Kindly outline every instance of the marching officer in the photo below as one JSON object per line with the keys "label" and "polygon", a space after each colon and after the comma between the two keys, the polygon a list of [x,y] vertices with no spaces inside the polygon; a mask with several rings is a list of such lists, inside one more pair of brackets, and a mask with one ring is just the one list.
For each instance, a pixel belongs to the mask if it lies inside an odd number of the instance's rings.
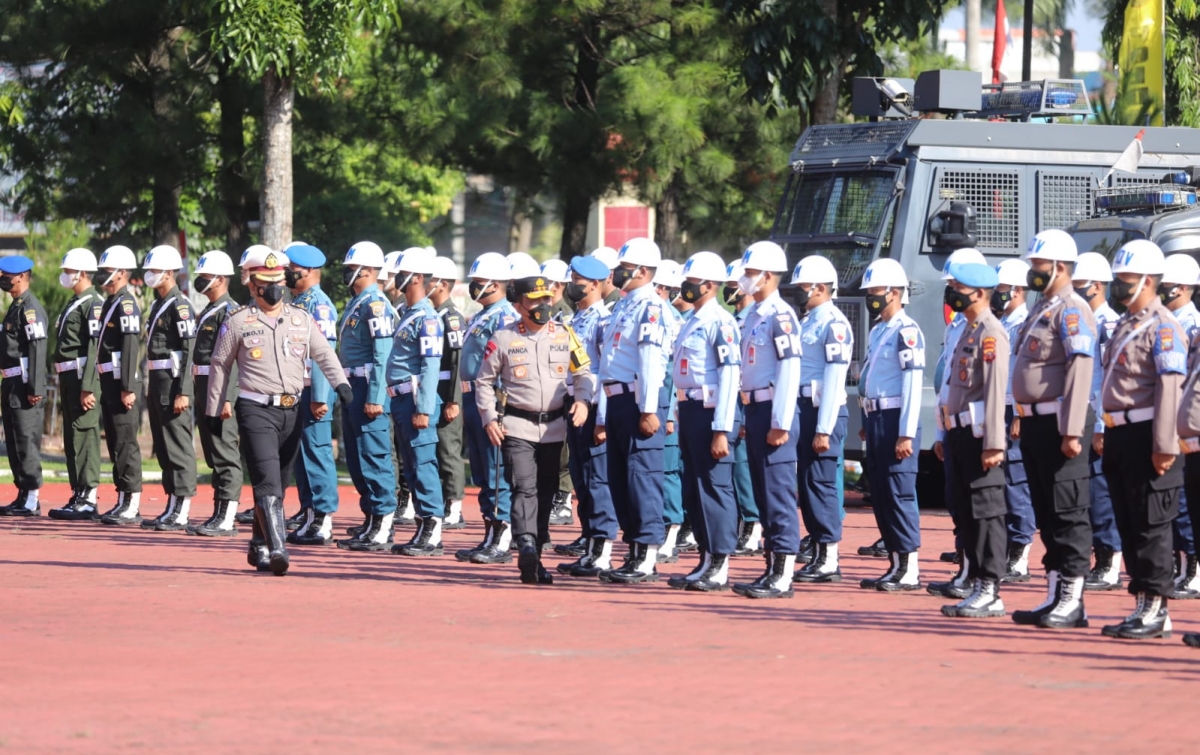
{"label": "marching officer", "polygon": [[[1013,370],[1010,370],[1006,414],[1009,431],[1005,462],[1008,545],[1008,560],[1006,574],[1002,581],[1023,583],[1030,580],[1028,564],[1032,540],[1037,528],[1027,477],[1019,443],[1012,435],[1012,425],[1016,415],[1012,407],[1012,390]],[[997,267],[999,284],[992,295],[991,310],[1008,332],[1010,345],[1015,345],[1019,339],[1019,332],[1029,313],[1026,301],[1029,264],[1019,258],[1002,261]]]}
{"label": "marching officer", "polygon": [[211,361],[205,420],[214,437],[222,432],[227,385],[237,365],[238,398],[234,408],[253,491],[255,518],[247,556],[249,565],[282,577],[289,567],[283,506],[284,482],[296,459],[301,431],[297,409],[309,360],[335,387],[344,404],[352,402],[352,390],[328,341],[307,311],[283,303],[285,274],[289,259],[283,253],[259,250],[248,257],[243,268],[248,271],[254,304],[234,310],[220,329]]}
{"label": "marching officer", "polygon": [[[1200,264],[1188,253],[1177,253],[1165,258],[1163,278],[1158,288],[1160,298],[1187,335],[1189,345],[1200,339],[1200,314],[1192,301],[1200,278]],[[1179,493],[1179,514],[1173,522],[1175,561],[1175,591],[1171,597],[1177,599],[1192,599],[1200,596],[1200,562],[1197,558],[1192,519],[1185,487]]]}
{"label": "marching officer", "polygon": [[[552,296],[552,321],[561,324],[570,324],[574,312],[571,301],[565,297],[565,286],[571,282],[571,276],[568,264],[561,259],[552,258],[541,265],[541,274],[546,277]],[[565,526],[574,524],[574,516],[571,505],[572,493],[572,481],[568,456],[570,443],[563,444],[558,490],[555,495],[550,520],[551,526]],[[582,536],[574,542],[581,549],[584,539]]]}
{"label": "marching officer", "polygon": [[807,311],[800,323],[802,347],[799,410],[801,427],[797,440],[801,491],[800,502],[806,530],[813,536],[814,551],[812,560],[795,575],[800,582],[818,583],[842,581],[837,548],[842,538],[843,496],[839,471],[843,455],[848,415],[845,385],[853,350],[854,333],[848,319],[834,303],[838,285],[836,270],[828,258],[811,254],[796,265],[792,278],[795,307]]}
{"label": "marching officer", "polygon": [[[243,479],[237,422],[233,415],[237,367],[233,367],[219,415],[223,421],[220,434],[214,435],[204,421],[199,424],[199,435],[205,460],[212,470],[212,485],[214,496],[213,514],[201,524],[187,527],[190,534],[209,537],[230,537],[237,534],[235,518],[239,505]],[[205,296],[209,303],[196,319],[195,336],[192,345],[192,371],[197,405],[207,401],[212,356],[220,330],[237,305],[227,292],[234,273],[232,260],[224,251],[214,250],[203,254],[197,262],[192,283],[193,290]]]}
{"label": "marching officer", "polygon": [[140,496],[142,488],[141,450],[138,441],[140,426],[140,407],[143,385],[140,368],[141,309],[129,286],[131,271],[137,267],[134,253],[126,246],[113,246],[104,251],[99,260],[98,286],[107,296],[103,307],[97,357],[97,368],[100,375],[102,416],[106,445],[113,468],[114,483],[118,494],[117,504],[100,518],[101,523],[116,526],[140,525]]}
{"label": "marching officer", "polygon": [[[583,543],[577,550],[571,545],[556,546],[556,552],[568,556],[576,556],[576,561],[560,563],[557,568],[560,573],[578,577],[595,577],[611,568],[612,544],[617,537],[618,523],[608,482],[607,463],[607,444],[594,444],[594,431],[598,408],[599,392],[594,390],[586,421],[581,426],[567,425],[567,441],[570,447],[568,458],[571,468],[574,489],[578,501]],[[603,262],[592,256],[573,258],[570,265],[571,281],[565,288],[565,295],[577,308],[570,326],[586,350],[590,365],[599,364],[600,345],[610,312],[603,300],[603,284],[612,274]],[[581,401],[576,394],[575,374],[568,374],[567,391],[572,401]]]}
{"label": "marching officer", "polygon": [[697,567],[688,574],[670,578],[668,584],[673,588],[707,592],[727,590],[729,559],[738,546],[737,508],[733,486],[732,440],[739,434],[736,413],[740,383],[740,345],[737,322],[716,297],[727,276],[726,264],[713,252],[700,252],[689,258],[681,272],[681,298],[694,308],[677,335],[672,361],[673,379],[677,404],[677,431],[682,459],[682,499],[695,533],[701,555]]}
{"label": "marching officer", "polygon": [[[287,542],[300,545],[328,545],[333,541],[332,518],[338,507],[337,470],[332,448],[333,405],[336,397],[331,383],[319,369],[314,370],[310,359],[306,367],[304,385],[298,408],[301,431],[300,445],[294,468],[294,472],[301,505],[301,520],[296,530],[289,533]],[[328,260],[323,252],[313,245],[290,245],[285,251],[290,262],[285,273],[285,285],[293,294],[291,306],[307,311],[330,347],[336,349],[338,313],[332,301],[321,286],[322,269]]]}
{"label": "marching officer", "polygon": [[92,520],[97,516],[96,505],[100,471],[100,412],[98,404],[99,380],[95,365],[103,299],[93,286],[93,275],[97,270],[96,258],[89,249],[75,248],[67,252],[62,261],[59,283],[74,294],[58,318],[55,329],[57,338],[53,364],[59,378],[59,394],[63,417],[64,450],[73,494],[66,506],[49,511],[50,518],[61,520]]}
{"label": "marching officer", "polygon": [[[552,584],[553,577],[540,562],[541,547],[550,541],[549,520],[558,483],[558,466],[568,423],[577,428],[585,424],[594,384],[586,351],[566,326],[552,322],[551,292],[544,276],[515,279],[516,306],[520,321],[492,333],[477,379],[474,398],[491,444],[502,449],[505,475],[512,491],[512,527],[519,550],[518,563],[522,584]],[[501,379],[507,395],[503,426],[498,413],[494,385]],[[575,375],[576,402],[567,402],[567,375]]]}
{"label": "marching officer", "polygon": [[[758,507],[755,500],[750,475],[746,444],[740,433],[732,440],[733,481],[740,522],[738,544],[733,556],[753,556],[762,555],[762,539],[763,531]],[[742,332],[746,315],[754,300],[741,292],[736,283],[744,271],[740,259],[727,266],[727,279],[721,295],[724,303],[732,307],[739,334]],[[743,425],[740,400],[737,407],[737,420],[739,427]]]}
{"label": "marching officer", "polygon": [[734,584],[733,591],[750,598],[791,598],[794,593],[792,586],[794,565],[800,546],[799,523],[796,503],[797,477],[797,442],[800,422],[797,397],[799,393],[801,348],[799,321],[794,311],[777,292],[788,269],[785,253],[775,242],[759,241],[748,247],[742,258],[743,272],[737,285],[743,294],[753,299],[741,329],[741,399],[744,415],[745,438],[755,499],[764,525],[766,570],[754,582]]}
{"label": "marching officer", "polygon": [[683,467],[674,409],[675,402],[671,363],[677,336],[684,322],[684,316],[675,305],[682,284],[681,266],[673,260],[663,260],[655,273],[652,283],[656,294],[664,303],[662,320],[665,327],[663,350],[666,360],[665,371],[666,377],[659,395],[659,413],[665,417],[663,496],[664,523],[666,535],[658,550],[658,563],[673,563],[678,560],[677,541],[685,519],[681,477]]}
{"label": "marching officer", "polygon": [[1153,242],[1139,239],[1124,244],[1113,259],[1112,301],[1126,307],[1105,350],[1101,398],[1106,429],[1100,450],[1130,578],[1129,590],[1136,598],[1136,609],[1123,623],[1103,627],[1103,635],[1127,639],[1146,639],[1171,635],[1167,602],[1174,589],[1172,569],[1172,523],[1178,511],[1178,493],[1183,477],[1177,421],[1181,390],[1187,372],[1186,335],[1159,298],[1157,285],[1165,267],[1162,252]]}
{"label": "marching officer", "polygon": [[879,578],[862,580],[861,588],[892,592],[917,590],[921,587],[918,560],[921,537],[916,491],[919,446],[921,394],[925,364],[925,339],[919,326],[904,310],[909,282],[902,266],[893,259],[883,258],[870,263],[862,280],[868,312],[879,319],[870,332],[866,358],[859,385],[866,450],[865,468],[870,479],[874,515],[890,559],[889,569]]}
{"label": "marching officer", "polygon": [[662,261],[658,245],[646,238],[634,238],[623,244],[613,276],[614,285],[627,294],[616,304],[603,336],[597,375],[604,394],[599,406],[594,441],[608,444],[609,481],[617,514],[629,551],[626,563],[621,567],[599,574],[603,582],[629,584],[658,580],[656,567],[658,548],[665,538],[662,477],[664,470],[665,417],[660,414],[660,391],[665,379],[666,357],[662,348],[666,334],[662,302],[650,283]]}
{"label": "marching officer", "polygon": [[18,493],[15,501],[0,510],[2,516],[40,516],[39,490],[43,482],[40,457],[44,412],[46,347],[48,318],[44,309],[31,289],[33,262],[20,254],[0,257],[0,289],[13,297],[4,319],[0,356],[0,411],[3,421],[8,459]]}
{"label": "marching officer", "polygon": [[435,257],[433,264],[432,281],[429,298],[442,322],[443,341],[441,362],[438,377],[438,395],[441,401],[441,411],[437,420],[437,461],[445,507],[443,529],[461,529],[466,526],[463,514],[464,488],[462,394],[461,382],[458,378],[461,351],[467,322],[455,305],[451,296],[458,277],[457,267],[453,260],[445,257]]}
{"label": "marching officer", "polygon": [[1088,449],[1090,471],[1089,486],[1090,490],[1089,517],[1093,534],[1092,546],[1095,557],[1094,565],[1085,582],[1085,591],[1106,591],[1118,589],[1122,586],[1121,575],[1122,551],[1106,477],[1102,469],[1102,456],[1097,449],[1102,447],[1104,427],[1099,399],[1103,372],[1101,368],[1103,353],[1110,341],[1119,317],[1107,301],[1107,288],[1113,277],[1107,259],[1099,253],[1089,252],[1078,255],[1072,276],[1072,285],[1076,294],[1087,301],[1095,319],[1097,336],[1095,343],[1091,401],[1095,416],[1093,427],[1093,441]]}
{"label": "marching officer", "polygon": [[511,276],[511,270],[503,255],[488,251],[476,258],[468,272],[470,297],[483,308],[468,321],[460,355],[459,374],[463,396],[463,429],[473,483],[480,488],[479,503],[485,526],[484,540],[474,547],[456,552],[456,560],[484,564],[506,563],[511,561],[511,494],[508,484],[499,472],[500,450],[490,443],[473,392],[477,386],[476,379],[493,332],[517,321],[516,312],[506,298],[506,288]]}
{"label": "marching officer", "polygon": [[1084,449],[1091,445],[1091,420],[1088,416],[1096,337],[1094,317],[1086,301],[1074,293],[1070,271],[1078,256],[1074,239],[1062,230],[1052,229],[1039,232],[1032,240],[1026,258],[1032,267],[1028,273],[1029,288],[1040,294],[1013,347],[1011,386],[1016,415],[1013,434],[1018,436],[1040,533],[1046,552],[1042,562],[1047,572],[1048,595],[1035,610],[1013,612],[1013,622],[1051,628],[1087,627],[1087,618],[1083,600],[1084,582],[1090,567],[1091,530],[1089,516],[1090,498],[1088,483],[1091,472]]}
{"label": "marching officer", "polygon": [[391,398],[391,411],[403,461],[403,470],[414,504],[417,517],[417,528],[410,542],[391,548],[393,553],[409,556],[437,556],[443,553],[442,524],[445,508],[437,459],[437,418],[440,414],[439,377],[443,346],[442,322],[426,292],[426,285],[432,278],[435,256],[422,247],[412,247],[404,252],[398,264],[394,286],[405,298],[386,368],[387,393]]}
{"label": "marching officer", "polygon": [[948,268],[951,281],[947,301],[952,310],[967,320],[948,365],[949,393],[942,410],[946,446],[954,448],[948,468],[951,489],[959,510],[959,525],[964,537],[964,564],[969,563],[970,593],[957,604],[942,606],[942,613],[948,617],[981,618],[1005,616],[1005,608],[998,590],[1007,565],[1005,480],[1002,466],[1005,450],[1006,425],[1004,415],[1010,350],[1006,331],[990,310],[991,291],[999,284],[995,269],[985,264],[953,262]]}
{"label": "marching officer", "polygon": [[366,517],[362,528],[348,540],[337,541],[340,549],[387,550],[393,538],[393,520],[397,506],[395,472],[391,459],[391,421],[384,408],[387,398],[385,371],[395,326],[395,312],[377,283],[384,261],[384,254],[377,244],[364,240],[351,247],[344,258],[344,281],[355,295],[342,314],[337,337],[340,360],[353,392],[353,400],[343,405],[342,429],[350,475],[360,497],[360,507]]}

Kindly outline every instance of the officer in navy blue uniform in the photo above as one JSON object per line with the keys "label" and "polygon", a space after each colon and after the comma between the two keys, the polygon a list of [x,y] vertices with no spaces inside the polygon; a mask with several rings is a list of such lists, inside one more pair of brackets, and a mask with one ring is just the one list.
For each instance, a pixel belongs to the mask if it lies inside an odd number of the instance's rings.
{"label": "officer in navy blue uniform", "polygon": [[682,479],[683,465],[680,447],[681,443],[675,418],[675,401],[671,360],[677,335],[689,314],[691,305],[680,300],[681,266],[673,260],[663,260],[652,281],[656,292],[666,306],[663,307],[665,331],[663,348],[668,357],[664,385],[660,391],[659,406],[660,414],[666,417],[664,447],[663,499],[665,535],[664,542],[660,545],[657,558],[659,563],[675,563],[678,559],[678,540],[684,524],[683,486]]}
{"label": "officer in navy blue uniform", "polygon": [[662,260],[658,246],[647,238],[634,238],[622,246],[613,275],[614,283],[627,294],[615,307],[603,337],[597,373],[602,389],[594,439],[596,443],[608,442],[609,481],[624,539],[629,545],[629,555],[623,567],[600,573],[603,582],[626,584],[657,580],[657,551],[665,537],[662,479],[664,471],[665,418],[659,409],[659,393],[665,380],[666,360],[663,344],[666,333],[663,304],[650,282]]}
{"label": "officer in navy blue uniform", "polygon": [[890,560],[889,568],[882,577],[862,580],[861,588],[892,592],[910,591],[921,588],[918,559],[921,537],[916,492],[918,461],[914,442],[919,443],[921,398],[925,360],[925,341],[920,326],[904,311],[908,282],[904,268],[894,259],[883,258],[873,262],[864,273],[862,287],[866,292],[867,311],[879,319],[870,332],[866,358],[859,385],[860,403],[864,416],[862,437],[866,442],[866,469],[871,478],[872,508]]}
{"label": "officer in navy blue uniform", "polygon": [[747,248],[742,259],[744,271],[738,285],[743,293],[755,299],[744,320],[741,336],[742,358],[741,401],[744,413],[744,435],[748,453],[752,484],[764,525],[766,569],[754,582],[734,584],[734,592],[752,598],[792,598],[793,570],[800,545],[799,524],[795,498],[797,487],[797,443],[800,422],[797,398],[799,391],[801,347],[799,322],[793,309],[779,296],[778,289],[788,268],[784,251],[774,242],[760,241]]}
{"label": "officer in navy blue uniform", "polygon": [[[734,466],[734,490],[738,508],[740,523],[738,545],[733,556],[757,556],[763,553],[762,542],[763,530],[757,503],[754,496],[745,441],[740,432],[733,442],[732,453]],[[722,290],[722,301],[733,309],[740,335],[746,316],[754,300],[741,292],[736,284],[743,271],[740,258],[727,266],[726,283]],[[737,410],[737,423],[743,425],[743,411],[739,400]]]}
{"label": "officer in navy blue uniform", "polygon": [[395,327],[395,312],[377,283],[384,261],[383,251],[374,242],[364,241],[350,248],[344,260],[344,278],[354,295],[342,315],[337,334],[339,358],[353,392],[353,400],[343,408],[342,427],[350,476],[360,496],[360,507],[365,515],[364,528],[349,540],[338,541],[339,547],[351,550],[388,550],[393,539],[393,521],[397,505],[395,471],[391,459],[390,418],[385,410],[387,402],[385,367]]}

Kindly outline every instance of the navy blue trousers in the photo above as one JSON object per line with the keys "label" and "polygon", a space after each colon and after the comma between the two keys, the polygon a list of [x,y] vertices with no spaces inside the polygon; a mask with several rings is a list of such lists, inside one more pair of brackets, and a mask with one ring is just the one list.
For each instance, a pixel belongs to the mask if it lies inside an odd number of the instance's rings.
{"label": "navy blue trousers", "polygon": [[[682,495],[683,505],[692,524],[698,544],[702,550],[717,555],[731,555],[736,549],[738,536],[737,513],[733,482],[734,461],[732,453],[718,461],[711,455],[713,408],[705,408],[702,401],[688,400],[678,404],[680,447],[682,459]],[[736,437],[738,428],[727,437]]]}
{"label": "navy blue trousers", "polygon": [[478,499],[482,516],[486,520],[511,521],[511,492],[503,474],[496,474],[501,454],[499,448],[492,446],[483,427],[474,392],[464,394],[462,407],[464,436],[473,484],[479,487]]}
{"label": "navy blue trousers", "polygon": [[[1005,494],[1007,507],[1006,522],[1009,543],[1023,546],[1031,543],[1037,531],[1037,525],[1024,462],[1019,442],[1012,440],[1010,431],[1006,436],[1005,474],[1006,484]],[[1011,406],[1006,408],[1006,430],[1011,431],[1013,418],[1013,410]]]}
{"label": "navy blue trousers", "polygon": [[368,420],[364,412],[368,383],[366,377],[350,377],[349,382],[353,392],[353,399],[350,405],[343,408],[342,424],[344,441],[346,445],[346,458],[351,478],[360,497],[360,507],[364,514],[380,516],[394,512],[397,504],[395,471],[392,462],[392,440],[390,430],[390,419],[386,410],[376,418]]}
{"label": "navy blue trousers", "polygon": [[771,401],[751,403],[745,406],[745,442],[749,459],[749,467],[754,496],[762,518],[766,550],[781,555],[793,555],[798,553],[800,539],[796,497],[797,485],[797,463],[796,444],[792,438],[799,433],[799,415],[795,415],[788,430],[790,438],[780,446],[767,445],[767,435],[771,427]]}
{"label": "navy blue trousers", "polygon": [[1103,547],[1115,552],[1121,551],[1121,541],[1110,495],[1108,481],[1102,470],[1102,457],[1089,445],[1089,461],[1091,470],[1089,515],[1093,533],[1093,547]]}
{"label": "navy blue trousers", "polygon": [[818,409],[814,407],[810,398],[800,398],[798,410],[800,430],[797,442],[798,472],[800,483],[800,508],[806,531],[819,543],[839,543],[842,538],[842,522],[844,510],[844,495],[840,485],[839,465],[843,450],[848,420],[848,409],[842,405],[830,437],[830,449],[819,455],[811,448],[816,431]]}
{"label": "navy blue trousers", "polygon": [[623,393],[607,399],[606,429],[608,449],[608,468],[611,493],[625,542],[657,546],[663,543],[665,536],[663,512],[663,489],[665,428],[660,419],[660,428],[651,437],[643,437],[639,429],[640,414],[634,393]]}
{"label": "navy blue trousers", "polygon": [[311,413],[311,388],[307,387],[302,392],[298,409],[302,431],[300,449],[294,465],[294,473],[302,508],[312,507],[320,514],[334,514],[338,507],[337,472],[332,447],[332,411],[328,412],[322,420],[317,420]]}
{"label": "navy blue trousers", "polygon": [[898,438],[901,408],[877,411],[866,415],[866,466],[871,489],[873,511],[887,550],[894,553],[914,553],[921,547],[921,538],[916,487],[920,430],[919,425],[914,442],[914,454],[903,460],[896,459],[895,448]]}
{"label": "navy blue trousers", "polygon": [[439,400],[427,427],[419,430],[413,427],[412,420],[416,407],[412,393],[399,395],[391,399],[391,409],[397,435],[401,441],[398,445],[403,462],[403,475],[412,494],[415,511],[419,517],[441,517],[446,513],[437,458],[437,434],[436,421],[441,409],[441,401]]}
{"label": "navy blue trousers", "polygon": [[567,442],[569,446],[568,463],[578,503],[578,511],[583,536],[588,538],[601,537],[611,541],[617,540],[618,524],[608,481],[607,443],[598,445],[593,442],[597,407],[593,404],[589,409],[588,419],[581,428],[576,428],[568,422]]}

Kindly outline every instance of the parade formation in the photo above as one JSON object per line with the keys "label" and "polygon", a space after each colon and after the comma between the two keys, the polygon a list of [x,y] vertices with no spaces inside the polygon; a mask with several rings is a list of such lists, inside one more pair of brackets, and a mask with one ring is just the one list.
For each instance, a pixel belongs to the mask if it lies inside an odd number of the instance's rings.
{"label": "parade formation", "polygon": [[[191,289],[209,301],[198,313],[178,287],[185,261],[172,246],[156,246],[139,262],[126,246],[63,255],[59,283],[72,294],[53,322],[31,289],[31,260],[19,255],[0,257],[0,289],[10,295],[0,350],[0,411],[17,497],[0,515],[60,519],[224,539],[251,525],[247,561],[254,570],[285,575],[290,548],[323,546],[420,558],[444,556],[442,531],[465,527],[464,477],[478,487],[483,541],[453,555],[474,565],[516,563],[521,583],[549,586],[562,577],[622,586],[659,581],[661,568],[694,551],[695,562],[665,580],[669,588],[775,600],[842,580],[843,467],[851,412],[859,413],[866,475],[881,541],[861,551],[889,559],[885,573],[861,582],[863,590],[939,595],[946,618],[998,618],[1045,629],[1087,629],[1086,592],[1128,588],[1135,609],[1103,635],[1134,640],[1172,636],[1169,601],[1200,597],[1189,498],[1200,501],[1200,317],[1191,299],[1200,284],[1200,264],[1141,239],[1128,241],[1111,256],[1084,252],[1065,231],[1044,230],[1033,237],[1023,258],[991,266],[975,248],[957,249],[942,268],[948,317],[939,359],[927,362],[928,336],[905,310],[912,288],[903,265],[885,256],[872,261],[858,279],[872,323],[857,378],[857,406],[848,391],[856,328],[837,305],[839,268],[817,253],[792,265],[774,241],[755,242],[732,264],[705,250],[677,264],[647,238],[540,266],[527,255],[481,254],[459,282],[454,262],[423,246],[389,254],[369,240],[350,247],[341,264],[351,298],[340,315],[320,284],[327,257],[315,246],[249,247],[238,263],[253,300],[241,307],[228,295],[236,266],[224,251],[206,252],[190,272]],[[937,395],[935,455],[945,469],[945,502],[954,521],[956,575],[948,582],[924,583],[917,563],[922,540],[917,495],[922,387],[932,373]],[[49,370],[57,374],[72,498],[56,508],[40,497],[43,418]],[[340,406],[342,448],[363,519],[344,533],[332,529],[338,502],[332,419]],[[145,515],[139,431],[145,405],[167,504],[161,513]],[[1030,580],[1032,538],[1041,537],[1046,595],[1041,604],[1009,610],[1002,585]],[[213,480],[211,516],[198,516],[193,425]],[[732,584],[730,559],[763,558],[758,579]],[[116,497],[100,494],[101,429],[107,445]],[[582,532],[575,542],[552,544],[550,527],[578,519]],[[460,282],[479,308],[468,320],[450,298]],[[144,312],[131,284],[138,268],[153,301]],[[282,501],[294,479],[302,507],[289,518]],[[550,551],[566,559],[550,570],[542,561]],[[241,501],[244,464],[253,501]],[[395,540],[398,526],[414,527],[408,542]]]}

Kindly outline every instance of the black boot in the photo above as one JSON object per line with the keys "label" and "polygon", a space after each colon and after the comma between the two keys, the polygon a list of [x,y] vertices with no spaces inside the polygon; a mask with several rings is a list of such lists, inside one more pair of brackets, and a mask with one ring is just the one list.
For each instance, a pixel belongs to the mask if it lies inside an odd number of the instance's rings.
{"label": "black boot", "polygon": [[536,584],[538,580],[538,569],[540,565],[540,549],[537,543],[536,537],[530,534],[517,535],[518,555],[518,566],[520,574],[520,581],[525,584]]}
{"label": "black boot", "polygon": [[207,537],[232,537],[238,534],[233,514],[237,507],[237,501],[216,501],[214,505],[214,512],[209,519],[198,525],[189,525],[188,530],[189,534]]}
{"label": "black boot", "polygon": [[404,525],[411,525],[419,523],[416,515],[410,490],[407,486],[407,482],[401,477],[398,488],[397,497],[397,505],[395,517],[397,524]]}
{"label": "black boot", "polygon": [[311,509],[302,507],[296,514],[286,520],[286,523],[288,532],[293,532],[301,528],[309,519],[307,512]]}
{"label": "black boot", "polygon": [[1029,556],[1031,545],[1025,544],[1009,543],[1008,550],[1006,572],[1001,581],[1005,583],[1024,583],[1030,581],[1031,577],[1029,570]]}
{"label": "black boot", "polygon": [[1200,648],[1200,633],[1185,633],[1182,637],[1182,642],[1190,647],[1196,648]]}
{"label": "black boot", "polygon": [[858,555],[863,556],[877,558],[888,558],[888,552],[882,537],[872,544],[868,546],[862,546],[857,549]]}
{"label": "black boot", "polygon": [[511,562],[512,558],[510,547],[512,540],[512,534],[511,522],[495,521],[493,527],[492,540],[487,546],[474,554],[470,558],[470,563],[483,564],[499,564]]}
{"label": "black boot", "polygon": [[456,561],[464,562],[470,562],[473,556],[487,548],[491,543],[494,536],[495,526],[494,520],[486,519],[484,521],[485,530],[484,539],[480,543],[471,548],[458,550],[455,554]]}
{"label": "black boot", "polygon": [[554,496],[549,523],[554,526],[565,526],[574,524],[574,518],[571,503],[571,491],[557,491]]}
{"label": "black boot", "polygon": [[391,550],[396,554],[413,557],[423,557],[442,556],[444,551],[442,542],[441,527],[441,517],[431,516],[419,519],[417,531],[409,542],[403,545],[394,546]]}
{"label": "black boot", "polygon": [[640,543],[632,543],[630,547],[631,558],[619,569],[603,572],[598,576],[602,582],[618,584],[634,584],[657,581],[659,577],[656,567],[657,561],[657,546]]}
{"label": "black boot", "polygon": [[366,530],[370,528],[373,517],[371,514],[364,514],[364,523],[347,528],[344,532],[351,538],[356,538],[361,536]]}
{"label": "black boot", "polygon": [[964,599],[971,593],[973,586],[972,582],[969,578],[969,559],[963,556],[959,562],[959,569],[955,576],[947,582],[932,582],[928,584],[926,589],[929,594],[942,597],[956,599]]}
{"label": "black boot", "polygon": [[17,517],[32,517],[41,515],[40,501],[35,501],[32,509],[28,505],[28,493],[25,491],[19,491],[17,497],[12,503],[7,506],[0,508],[0,516]]}
{"label": "black boot", "polygon": [[255,520],[255,515],[254,508],[252,507],[248,509],[240,512],[235,515],[235,522],[239,524],[253,524]]}
{"label": "black boot", "polygon": [[765,581],[758,585],[748,587],[744,592],[745,597],[757,599],[770,599],[791,598],[794,594],[792,585],[795,557],[790,554],[773,554],[771,570]]}
{"label": "black boot", "polygon": [[588,538],[581,535],[580,537],[568,544],[561,544],[555,545],[553,549],[556,554],[563,556],[575,558],[579,558],[585,555],[589,547]]}
{"label": "black boot", "polygon": [[595,578],[602,573],[611,569],[611,560],[612,542],[602,537],[596,537],[591,539],[589,552],[583,556],[576,562],[570,563],[567,571],[572,577]]}
{"label": "black boot", "polygon": [[698,551],[699,547],[694,534],[694,530],[689,519],[685,518],[677,534],[676,541],[674,545],[676,554],[680,554],[694,551]]}
{"label": "black boot", "polygon": [[801,539],[799,550],[796,556],[795,562],[805,564],[810,563],[816,554],[817,549],[811,534]]}
{"label": "black boot", "polygon": [[140,500],[135,500],[135,495],[140,499],[140,493],[119,492],[117,505],[111,510],[100,517],[100,522],[107,525],[122,526],[135,526],[141,523],[142,519],[139,513],[140,505]]}
{"label": "black boot", "polygon": [[373,515],[371,519],[371,525],[357,537],[351,539],[338,542],[338,547],[347,550],[363,552],[378,552],[391,550],[394,539],[394,532],[393,521],[395,516],[394,512],[382,515]]}
{"label": "black boot", "polygon": [[1138,606],[1134,613],[1123,622],[1117,625],[1104,627],[1102,631],[1104,635],[1117,638],[1138,640],[1160,638],[1170,638],[1172,634],[1172,627],[1167,607],[1168,599],[1164,597],[1147,593],[1139,593],[1137,597]]}
{"label": "black boot", "polygon": [[1095,563],[1085,580],[1085,590],[1090,591],[1111,591],[1120,589],[1123,585],[1120,567],[1120,553],[1105,546],[1099,545],[1094,547],[1095,557]]}
{"label": "black boot", "polygon": [[763,554],[762,522],[751,522],[741,521],[739,538],[733,555],[739,557],[751,557]]}
{"label": "black boot", "polygon": [[1185,561],[1175,585],[1174,591],[1171,597],[1177,600],[1188,600],[1200,598],[1200,561],[1195,554],[1185,554]]}
{"label": "black boot", "polygon": [[1060,574],[1058,582],[1058,599],[1048,612],[1041,616],[1039,620],[1039,626],[1052,629],[1079,628],[1088,628],[1088,620],[1083,601],[1084,587],[1084,577],[1062,577]]}
{"label": "black boot", "polygon": [[814,558],[801,569],[794,574],[793,580],[805,583],[834,583],[842,581],[842,577],[837,559],[837,543],[817,543]]}
{"label": "black boot", "polygon": [[310,507],[306,512],[307,521],[297,530],[288,535],[288,542],[299,545],[315,545],[324,546],[332,543],[332,518],[330,514],[317,512]]}
{"label": "black boot", "polygon": [[701,578],[707,570],[711,562],[711,554],[706,552],[702,552],[695,568],[690,572],[686,574],[673,576],[668,579],[667,583],[670,588],[682,590],[686,589],[689,583]]}
{"label": "black boot", "polygon": [[771,551],[764,552],[765,570],[760,576],[750,583],[734,583],[731,590],[736,594],[744,596],[749,589],[760,587],[768,582],[773,572],[773,563],[774,557]]}
{"label": "black boot", "polygon": [[899,554],[894,553],[889,554],[890,560],[889,568],[882,576],[875,578],[867,578],[860,581],[860,588],[873,590],[877,588],[880,583],[891,578],[899,567]]}
{"label": "black boot", "polygon": [[87,498],[86,494],[76,493],[66,505],[60,508],[50,510],[48,514],[51,519],[66,521],[90,521],[97,518],[97,512],[96,505]]}
{"label": "black boot", "polygon": [[287,532],[282,500],[274,496],[267,496],[255,501],[256,508],[262,509],[260,514],[268,551],[268,563],[269,569],[276,577],[285,575],[289,567],[290,561],[286,546],[286,538]]}
{"label": "black boot", "polygon": [[950,551],[941,553],[938,559],[942,562],[955,564],[956,565],[961,564],[963,555],[963,551],[958,550],[954,551]]}
{"label": "black boot", "polygon": [[709,562],[704,572],[697,579],[687,583],[685,589],[691,591],[714,592],[724,591],[729,588],[728,571],[729,555],[715,554],[709,557]]}
{"label": "black boot", "polygon": [[248,545],[247,560],[248,564],[262,572],[270,572],[270,553],[266,543],[265,528],[265,521],[259,506],[256,505],[249,510],[254,515],[251,524],[251,537]]}
{"label": "black boot", "polygon": [[1031,610],[1019,610],[1012,613],[1013,622],[1020,625],[1031,625],[1036,626],[1040,625],[1042,618],[1046,615],[1059,603],[1061,596],[1061,579],[1059,571],[1048,571],[1047,576],[1047,594],[1043,602]]}
{"label": "black boot", "polygon": [[894,554],[896,568],[891,574],[887,575],[876,584],[876,590],[887,592],[903,592],[919,590],[922,586],[919,577],[918,556],[917,552]]}

